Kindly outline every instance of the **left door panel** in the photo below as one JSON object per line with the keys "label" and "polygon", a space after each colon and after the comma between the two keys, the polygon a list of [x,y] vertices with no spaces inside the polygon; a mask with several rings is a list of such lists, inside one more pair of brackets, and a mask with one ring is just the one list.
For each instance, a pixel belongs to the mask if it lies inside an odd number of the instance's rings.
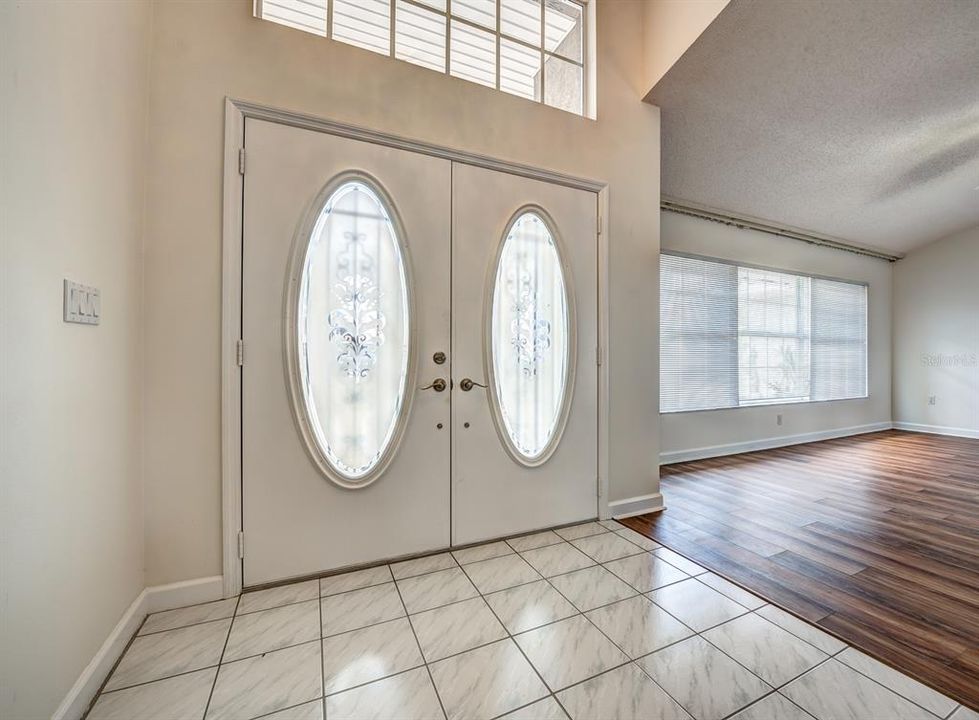
{"label": "left door panel", "polygon": [[449,391],[421,390],[440,377],[449,382],[449,363],[435,364],[434,355],[450,351],[450,301],[451,165],[450,161],[266,121],[247,119],[245,130],[247,172],[244,179],[242,271],[242,516],[244,536],[243,584],[250,586],[448,546],[450,529]]}

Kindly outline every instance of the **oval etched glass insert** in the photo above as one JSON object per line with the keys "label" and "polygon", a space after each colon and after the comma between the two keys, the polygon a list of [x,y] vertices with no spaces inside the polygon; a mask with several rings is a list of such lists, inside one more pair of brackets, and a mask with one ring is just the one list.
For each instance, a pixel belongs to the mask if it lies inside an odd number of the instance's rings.
{"label": "oval etched glass insert", "polygon": [[500,250],[493,291],[491,342],[497,412],[518,460],[531,464],[545,459],[554,445],[568,391],[570,352],[570,327],[567,288],[556,243],[547,225],[539,214],[529,211],[519,216],[512,224]]}
{"label": "oval etched glass insert", "polygon": [[409,296],[403,244],[378,193],[361,180],[346,181],[328,197],[313,226],[301,271],[297,313],[299,374],[305,413],[318,450],[341,480],[352,485],[367,481],[389,452],[404,409],[409,361]]}

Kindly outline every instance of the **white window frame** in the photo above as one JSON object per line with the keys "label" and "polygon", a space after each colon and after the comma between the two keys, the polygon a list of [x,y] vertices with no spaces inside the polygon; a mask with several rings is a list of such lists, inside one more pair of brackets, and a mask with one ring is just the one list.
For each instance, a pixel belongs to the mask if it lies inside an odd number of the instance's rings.
{"label": "white window frame", "polygon": [[[452,13],[452,0],[445,0],[446,10],[441,10],[420,0],[399,0],[409,5],[443,17],[445,24],[445,59],[442,74],[473,82],[461,77],[451,75],[451,43],[453,23],[460,23],[476,30],[494,35],[496,52],[495,89],[531,102],[596,120],[595,63],[595,0],[561,0],[581,7],[581,58],[578,60],[547,50],[545,32],[546,0],[540,0],[541,14],[541,38],[539,47],[503,32],[501,26],[502,0],[496,0],[496,28],[490,28]],[[502,39],[540,53],[540,99],[533,99],[501,89],[501,66],[500,52]],[[546,103],[546,62],[550,57],[578,66],[581,71],[581,107],[578,113]],[[389,16],[389,32],[390,38],[386,56],[402,62],[411,62],[396,57],[397,0],[388,0],[390,5]],[[323,0],[326,4],[326,26],[322,35],[333,41],[333,30],[334,0]],[[253,0],[253,13],[255,18],[263,20],[263,0]],[[432,70],[426,66],[412,63],[419,67]]]}

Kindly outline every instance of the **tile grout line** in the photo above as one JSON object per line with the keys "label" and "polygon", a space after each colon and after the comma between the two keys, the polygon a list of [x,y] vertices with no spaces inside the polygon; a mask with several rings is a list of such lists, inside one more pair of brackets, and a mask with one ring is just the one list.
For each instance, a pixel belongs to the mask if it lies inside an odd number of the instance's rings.
{"label": "tile grout line", "polygon": [[[430,665],[427,660],[424,652],[418,639],[417,633],[411,620],[411,616],[408,611],[396,579],[394,583],[405,614],[405,618],[411,630],[419,653],[442,712],[444,720],[448,720],[448,715],[434,678]],[[325,698],[324,701],[324,720],[326,720],[325,711]],[[406,672],[416,668],[412,668],[403,672]],[[454,555],[452,558],[455,561]]]}
{"label": "tile grout line", "polygon": [[[234,624],[234,618],[232,618],[218,661],[218,663],[211,689],[209,693],[202,717],[205,720],[207,716],[220,673],[223,660]],[[239,595],[235,605],[236,612],[241,600],[241,595]]]}
{"label": "tile grout line", "polygon": [[322,585],[321,580],[317,580],[317,590],[318,596],[317,601],[319,624],[319,649],[320,661],[319,659],[321,684],[320,701],[323,720],[326,720],[327,712],[325,673],[324,637],[323,614],[323,606]]}

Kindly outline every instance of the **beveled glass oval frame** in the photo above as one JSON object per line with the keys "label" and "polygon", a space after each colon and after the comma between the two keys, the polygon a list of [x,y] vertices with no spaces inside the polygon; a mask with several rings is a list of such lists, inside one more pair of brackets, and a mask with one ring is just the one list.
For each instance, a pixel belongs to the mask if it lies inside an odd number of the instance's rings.
{"label": "beveled glass oval frame", "polygon": [[[283,326],[286,379],[293,416],[305,449],[310,459],[322,475],[336,485],[346,489],[360,489],[370,486],[385,473],[400,448],[411,412],[417,381],[417,348],[414,285],[409,240],[399,213],[391,195],[380,181],[369,173],[359,170],[347,170],[330,179],[308,205],[294,236],[288,269],[283,314]],[[303,385],[298,321],[300,309],[303,273],[314,229],[327,203],[338,190],[352,181],[364,184],[375,194],[392,225],[403,268],[407,306],[408,360],[400,390],[401,406],[392,432],[380,456],[368,472],[354,478],[337,468],[321,446],[311,415]]]}
{"label": "beveled glass oval frame", "polygon": [[[484,294],[483,338],[484,352],[484,370],[487,381],[491,412],[496,430],[502,444],[514,462],[528,468],[539,467],[548,461],[553,455],[560,443],[569,418],[575,387],[577,351],[577,326],[574,281],[563,240],[552,217],[542,206],[530,203],[519,207],[511,216],[499,240],[493,259],[488,268]],[[515,444],[506,426],[499,394],[493,356],[493,307],[499,266],[508,237],[516,223],[527,214],[534,214],[543,222],[554,244],[560,267],[567,311],[567,369],[562,400],[550,439],[541,451],[532,456],[525,455]]]}

